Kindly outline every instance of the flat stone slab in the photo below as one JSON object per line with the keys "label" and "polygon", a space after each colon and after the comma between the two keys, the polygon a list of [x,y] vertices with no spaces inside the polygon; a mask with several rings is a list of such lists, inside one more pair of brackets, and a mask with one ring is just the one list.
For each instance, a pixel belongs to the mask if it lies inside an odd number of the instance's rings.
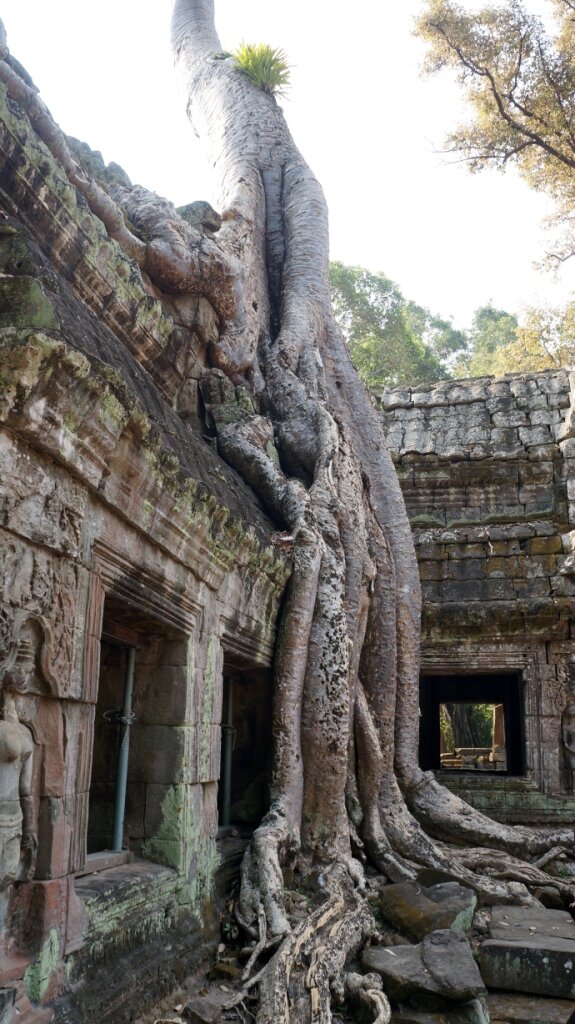
{"label": "flat stone slab", "polygon": [[575,999],[575,922],[567,912],[550,910],[544,908],[496,907],[493,911],[489,931],[490,937],[482,943],[480,950],[480,964],[482,977],[488,988],[566,999]]}
{"label": "flat stone slab", "polygon": [[379,899],[381,913],[397,931],[419,941],[432,931],[450,928],[461,931],[467,931],[471,926],[477,901],[475,893],[471,889],[464,887],[453,881],[445,881],[426,887],[417,882],[407,882],[383,886]]}
{"label": "flat stone slab", "polygon": [[436,931],[425,937],[421,943],[413,946],[373,947],[365,951],[362,956],[363,965],[369,971],[374,971],[382,977],[386,994],[393,1000],[403,1001],[417,995],[436,996],[451,1002],[467,1002],[485,993],[485,988],[467,938],[460,932],[445,929]]}
{"label": "flat stone slab", "polygon": [[572,1000],[544,998],[513,993],[506,994],[500,992],[487,994],[487,1006],[492,1022],[501,1021],[511,1024],[568,1024],[575,1007]]}
{"label": "flat stone slab", "polygon": [[455,1007],[444,1006],[441,1010],[435,1010],[431,1011],[402,1008],[391,1016],[391,1024],[489,1024],[489,1015],[481,998],[464,1003],[460,1003]]}

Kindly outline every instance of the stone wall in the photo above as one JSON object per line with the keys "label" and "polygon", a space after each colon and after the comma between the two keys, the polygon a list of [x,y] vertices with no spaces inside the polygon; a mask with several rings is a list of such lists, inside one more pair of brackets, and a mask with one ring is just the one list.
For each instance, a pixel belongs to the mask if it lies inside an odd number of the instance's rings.
{"label": "stone wall", "polygon": [[449,774],[445,780],[478,805],[505,820],[573,820],[575,804],[566,798],[572,786],[561,743],[561,713],[575,693],[575,647],[573,639],[574,586],[572,545],[575,450],[573,411],[575,383],[566,371],[444,382],[434,386],[391,389],[378,399],[414,531],[424,599],[422,673],[428,676],[521,672],[524,686],[525,771],[523,778],[486,778]]}
{"label": "stone wall", "polygon": [[[22,848],[16,880],[0,878],[0,924],[5,914],[6,934],[0,936],[0,1020],[22,1022],[134,1019],[139,1003],[193,967],[208,927],[216,877],[223,674],[228,663],[249,682],[251,672],[269,675],[278,609],[291,568],[272,542],[275,527],[242,479],[219,458],[197,396],[207,345],[218,334],[215,313],[199,295],[176,301],[155,292],[87,208],[19,105],[0,88],[0,692],[14,696],[19,721],[33,740],[31,793],[38,840],[37,854]],[[118,855],[87,854],[87,841],[107,829],[108,795],[113,773],[99,768],[92,748],[113,695],[100,707],[102,651],[109,652],[109,637],[124,650],[135,646],[134,711],[123,847]],[[245,400],[231,387],[222,398],[228,403]],[[94,804],[94,770],[105,803]]]}

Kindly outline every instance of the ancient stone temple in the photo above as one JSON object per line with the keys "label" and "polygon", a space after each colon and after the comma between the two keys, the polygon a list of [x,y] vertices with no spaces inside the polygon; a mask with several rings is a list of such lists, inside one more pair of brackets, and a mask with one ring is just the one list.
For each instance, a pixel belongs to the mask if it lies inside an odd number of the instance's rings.
{"label": "ancient stone temple", "polygon": [[[248,791],[247,814],[261,815],[270,725],[270,671],[278,606],[289,570],[272,537],[275,528],[246,485],[218,456],[197,390],[207,347],[217,329],[215,314],[199,296],[172,306],[154,293],[72,186],[19,103],[0,90],[0,406],[1,410],[0,669],[3,713],[0,741],[0,1021],[41,1021],[54,1019],[45,1006],[65,991],[72,994],[56,1007],[56,1020],[97,1021],[111,1004],[121,1020],[123,1002],[136,1005],[174,983],[174,971],[189,969],[214,921],[208,916],[215,883],[217,826]],[[218,806],[222,716],[238,741],[226,750],[229,785]],[[103,163],[84,150],[104,176]]]}
{"label": "ancient stone temple", "polygon": [[[575,649],[573,640],[575,488],[575,379],[565,371],[445,382],[429,387],[390,390],[379,399],[414,533],[424,597],[421,697],[422,766],[439,771],[443,782],[479,808],[506,822],[568,823],[574,820],[573,769],[575,762]],[[494,722],[489,733],[458,743],[442,729],[442,715],[449,708],[452,718],[471,706],[481,706]]]}
{"label": "ancient stone temple", "polygon": [[[0,83],[0,809],[0,1024],[123,1022],[187,974],[219,927],[213,907],[225,864],[225,835],[230,822],[249,830],[264,811],[270,751],[271,669],[278,611],[290,572],[288,543],[243,480],[221,459],[200,389],[207,348],[218,340],[218,318],[204,297],[174,299],[157,291],[111,238],[73,183],[53,123],[30,108],[31,82],[9,57],[10,89]],[[380,402],[416,536],[425,600],[422,684],[422,761],[477,805],[505,821],[572,822],[575,809],[575,677],[571,548],[574,436],[571,381],[561,372],[389,392]],[[121,170],[71,139],[76,180],[89,174],[103,184],[126,179]],[[185,210],[207,237],[218,228],[218,217],[201,203]],[[221,377],[221,394],[209,397],[232,415],[245,396]],[[484,731],[466,738],[457,730],[477,721],[465,708],[480,708]]]}

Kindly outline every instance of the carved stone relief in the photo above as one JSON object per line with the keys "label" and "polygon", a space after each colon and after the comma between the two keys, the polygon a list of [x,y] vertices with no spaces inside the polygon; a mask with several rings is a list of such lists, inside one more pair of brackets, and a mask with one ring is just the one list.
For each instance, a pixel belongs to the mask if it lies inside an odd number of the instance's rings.
{"label": "carved stone relief", "polygon": [[0,722],[0,938],[3,926],[9,888],[17,880],[33,877],[37,844],[37,832],[31,790],[34,743],[31,731],[19,719],[14,695],[4,689],[3,716]]}
{"label": "carved stone relief", "polygon": [[567,765],[571,792],[575,794],[575,700],[567,704],[563,712],[561,720],[561,732],[566,764]]}
{"label": "carved stone relief", "polygon": [[[33,549],[14,539],[0,536],[0,577],[3,583],[0,610],[0,672],[16,672],[10,684],[15,690],[42,693],[50,692],[59,697],[72,696],[73,680],[76,652],[76,624],[80,574],[84,571],[68,559],[59,557],[39,549]],[[32,662],[35,658],[36,671],[32,671]]]}
{"label": "carved stone relief", "polygon": [[47,666],[46,651],[52,639],[50,626],[43,617],[32,615],[23,610],[17,610],[13,615],[10,632],[5,638],[6,647],[0,650],[0,677],[3,687],[17,693],[36,694],[42,695],[50,692],[50,684],[54,681]]}
{"label": "carved stone relief", "polygon": [[80,552],[82,525],[88,493],[83,486],[37,455],[31,456],[27,448],[5,437],[3,441],[2,460],[3,471],[0,483],[0,523],[16,534],[46,545],[76,558]]}

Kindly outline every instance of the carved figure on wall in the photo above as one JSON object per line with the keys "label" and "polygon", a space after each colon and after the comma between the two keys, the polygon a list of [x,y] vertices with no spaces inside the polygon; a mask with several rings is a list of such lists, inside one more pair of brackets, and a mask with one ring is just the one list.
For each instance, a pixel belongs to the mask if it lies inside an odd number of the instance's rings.
{"label": "carved figure on wall", "polygon": [[43,616],[31,614],[25,610],[18,610],[15,615],[9,640],[5,645],[5,652],[0,650],[0,677],[3,681],[3,686],[18,694],[31,693],[43,694],[55,691],[55,678],[49,667],[49,661],[55,657],[55,648],[52,630]]}
{"label": "carved figure on wall", "polygon": [[19,876],[22,851],[30,850],[27,878],[33,873],[37,840],[31,791],[32,771],[32,758],[34,743],[30,730],[19,720],[14,695],[4,690],[3,717],[0,721],[0,935],[3,926],[9,887]]}
{"label": "carved figure on wall", "polygon": [[562,731],[562,738],[565,754],[565,758],[569,773],[571,791],[575,793],[575,701],[568,703],[563,712],[561,721]]}

